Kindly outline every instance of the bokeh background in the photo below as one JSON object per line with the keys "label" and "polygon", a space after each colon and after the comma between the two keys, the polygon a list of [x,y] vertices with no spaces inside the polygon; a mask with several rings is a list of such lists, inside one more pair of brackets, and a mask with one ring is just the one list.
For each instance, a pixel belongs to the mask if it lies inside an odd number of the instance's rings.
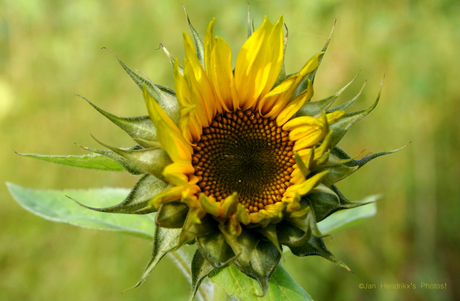
{"label": "bokeh background", "polygon": [[[296,281],[316,300],[459,300],[460,192],[460,104],[458,49],[460,45],[460,2],[454,0],[388,1],[273,1],[251,0],[250,5],[256,25],[261,24],[264,14],[274,21],[283,13],[289,31],[286,66],[289,73],[296,72],[325,42],[336,18],[337,22],[333,39],[316,79],[315,100],[321,99],[337,91],[362,70],[357,80],[337,102],[345,101],[353,97],[367,79],[367,86],[353,109],[365,108],[375,100],[383,75],[385,79],[380,104],[370,116],[354,126],[340,145],[351,154],[367,153],[395,149],[412,141],[411,145],[396,154],[378,159],[338,185],[351,200],[358,200],[369,194],[383,193],[377,215],[326,240],[330,249],[355,271],[350,273],[319,257],[297,258],[287,255],[284,264]],[[110,187],[131,187],[136,179],[125,174],[98,172],[60,166],[17,156],[13,151],[47,154],[84,154],[73,142],[97,148],[89,133],[109,144],[120,147],[132,146],[131,140],[74,94],[80,93],[107,111],[123,116],[145,115],[145,110],[140,91],[104,47],[112,48],[130,67],[143,71],[156,83],[174,87],[171,65],[158,46],[162,42],[175,57],[184,57],[181,32],[188,29],[181,3],[185,4],[195,27],[203,34],[211,17],[217,17],[215,33],[227,40],[236,54],[246,38],[247,1],[210,1],[205,2],[181,0],[98,1],[0,0],[0,158],[1,182],[9,181],[25,186],[48,189]],[[164,259],[142,287],[121,295],[120,292],[136,282],[151,253],[150,242],[118,233],[99,232],[46,221],[24,210],[15,203],[2,183],[0,190],[0,300],[185,300],[189,291],[188,283],[169,258]],[[416,284],[416,289],[382,289],[381,284]],[[448,284],[445,290],[420,289],[421,283]],[[370,290],[359,289],[360,283],[378,286]]]}

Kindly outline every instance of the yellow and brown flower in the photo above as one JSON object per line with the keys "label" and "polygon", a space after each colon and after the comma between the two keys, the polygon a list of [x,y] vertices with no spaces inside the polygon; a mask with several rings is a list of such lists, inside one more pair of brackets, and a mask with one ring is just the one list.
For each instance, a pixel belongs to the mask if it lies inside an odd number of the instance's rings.
{"label": "yellow and brown flower", "polygon": [[335,108],[329,108],[348,85],[331,96],[319,101],[311,101],[316,71],[329,44],[329,39],[320,53],[313,56],[297,73],[286,76],[284,69],[284,55],[288,36],[283,34],[283,17],[272,24],[266,17],[257,31],[249,24],[249,36],[236,57],[236,64],[233,69],[230,46],[221,38],[215,37],[213,31],[215,20],[210,21],[203,41],[190,23],[192,38],[184,33],[185,58],[181,64],[166,51],[173,65],[175,91],[153,83],[133,71],[117,58],[120,64],[142,90],[149,115],[131,118],[119,117],[104,111],[88,101],[97,110],[129,134],[139,144],[129,149],[120,149],[104,145],[110,150],[84,149],[115,159],[130,173],[143,175],[126,199],[120,205],[95,210],[114,213],[145,214],[156,212],[156,227],[153,256],[139,285],[164,255],[186,243],[196,243],[198,247],[192,262],[193,296],[202,279],[212,272],[233,264],[245,274],[257,280],[265,294],[270,276],[281,258],[283,244],[296,256],[319,255],[347,268],[327,250],[316,224],[336,211],[363,205],[346,199],[334,184],[352,173],[371,160],[388,152],[379,153],[359,160],[353,159],[336,145],[351,125],[371,112],[377,104],[379,99],[369,108],[351,114],[343,111],[355,102],[356,97]]}

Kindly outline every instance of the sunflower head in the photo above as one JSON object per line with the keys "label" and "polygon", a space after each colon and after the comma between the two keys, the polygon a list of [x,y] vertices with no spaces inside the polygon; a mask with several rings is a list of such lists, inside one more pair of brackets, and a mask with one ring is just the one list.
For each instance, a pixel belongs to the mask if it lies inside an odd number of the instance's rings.
{"label": "sunflower head", "polygon": [[270,276],[280,261],[284,246],[297,256],[319,255],[348,269],[346,265],[329,252],[322,239],[317,223],[337,211],[364,205],[347,200],[334,184],[354,172],[372,159],[389,152],[378,153],[359,160],[353,159],[337,146],[351,125],[371,112],[377,104],[378,98],[372,106],[361,111],[350,113],[343,112],[353,103],[355,98],[335,108],[330,107],[344,89],[322,100],[312,102],[314,77],[330,41],[296,73],[286,76],[284,69],[284,59],[287,37],[283,32],[283,16],[273,23],[265,17],[261,26],[255,31],[250,24],[248,38],[236,56],[236,66],[232,66],[232,53],[228,44],[213,33],[214,19],[209,23],[203,41],[189,21],[192,38],[184,33],[183,37],[186,56],[182,62],[174,58],[165,50],[173,66],[175,91],[153,83],[134,72],[117,57],[118,61],[142,90],[149,116],[126,118],[113,115],[91,104],[100,112],[128,133],[138,144],[130,149],[119,149],[105,145],[110,151],[84,148],[119,161],[130,173],[143,175],[126,200],[117,206],[93,210],[116,213],[145,214],[156,212],[156,228],[153,256],[138,286],[165,254],[183,245],[196,243],[197,249],[192,262],[193,296],[202,279],[211,273],[232,264],[245,274],[257,280],[265,294]]}

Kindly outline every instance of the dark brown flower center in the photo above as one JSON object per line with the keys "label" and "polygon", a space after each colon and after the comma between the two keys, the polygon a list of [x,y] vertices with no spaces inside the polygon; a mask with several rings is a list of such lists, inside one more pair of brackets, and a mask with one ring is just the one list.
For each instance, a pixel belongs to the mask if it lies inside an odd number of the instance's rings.
{"label": "dark brown flower center", "polygon": [[280,201],[286,189],[291,185],[290,181],[295,161],[292,150],[294,142],[289,140],[289,133],[276,125],[275,121],[261,116],[252,110],[229,112],[216,116],[209,127],[203,129],[201,140],[196,143],[192,157],[192,163],[195,169],[195,174],[199,180],[197,184],[205,195],[214,197],[217,201],[221,201],[234,192],[238,193],[240,203],[244,204],[248,212],[256,212],[266,206]]}

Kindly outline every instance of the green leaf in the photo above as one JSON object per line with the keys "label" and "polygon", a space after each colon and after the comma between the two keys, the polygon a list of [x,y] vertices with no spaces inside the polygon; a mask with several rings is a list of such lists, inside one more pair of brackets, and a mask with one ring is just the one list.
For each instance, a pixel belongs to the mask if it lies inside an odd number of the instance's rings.
{"label": "green leaf", "polygon": [[[322,233],[329,233],[344,229],[353,225],[357,223],[363,219],[371,217],[375,215],[377,211],[376,203],[371,203],[367,205],[340,211],[333,214],[327,218],[322,221],[318,223],[318,227]],[[380,197],[379,195],[371,195],[361,200],[360,203],[366,203],[373,202],[377,201]]]}
{"label": "green leaf", "polygon": [[119,163],[113,159],[107,157],[102,155],[96,154],[84,155],[80,156],[72,155],[43,155],[27,153],[20,153],[14,152],[21,156],[33,158],[53,163],[75,167],[111,171],[125,171],[125,168]]}
{"label": "green leaf", "polygon": [[211,281],[239,300],[252,301],[258,301],[262,300],[267,301],[289,301],[300,300],[305,301],[312,300],[310,296],[295,282],[280,263],[275,269],[269,281],[269,286],[266,295],[262,298],[255,296],[260,289],[257,281],[248,277],[241,272],[233,265],[221,270],[212,272],[209,276]]}
{"label": "green leaf", "polygon": [[80,206],[65,196],[68,195],[86,203],[98,206],[109,206],[118,203],[125,198],[130,190],[118,188],[109,188],[82,190],[38,190],[26,188],[7,182],[7,186],[14,199],[23,207],[27,210],[41,217],[52,221],[66,223],[77,226],[101,230],[119,231],[141,237],[145,238],[152,239],[155,228],[154,215],[132,215],[110,214],[92,211]]}

